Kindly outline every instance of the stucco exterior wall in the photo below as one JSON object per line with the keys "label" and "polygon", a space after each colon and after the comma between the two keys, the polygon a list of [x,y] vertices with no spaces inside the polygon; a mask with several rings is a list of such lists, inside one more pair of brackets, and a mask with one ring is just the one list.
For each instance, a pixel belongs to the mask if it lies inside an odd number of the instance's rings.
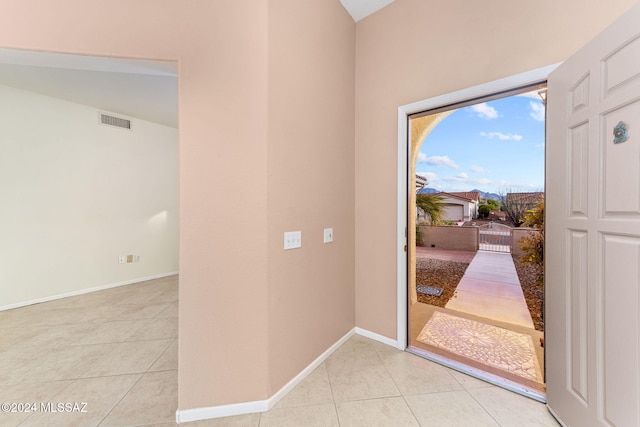
{"label": "stucco exterior wall", "polygon": [[518,228],[512,228],[512,241],[511,245],[512,249],[512,254],[518,257],[524,256],[524,251],[519,247],[519,243],[521,239],[527,236],[531,233],[539,233],[539,231],[529,228],[522,227]]}
{"label": "stucco exterior wall", "polygon": [[[397,269],[405,267],[397,265],[397,223],[398,107],[404,105],[563,61],[634,4],[635,0],[584,2],[579,0],[526,2],[507,2],[496,0],[481,2],[427,2],[420,0],[397,0],[383,9],[357,23],[356,104],[355,204],[357,222],[356,231],[356,325],[394,339],[397,334]],[[369,232],[373,229],[379,230],[375,236]]]}
{"label": "stucco exterior wall", "polygon": [[423,246],[428,247],[433,247],[437,249],[471,251],[478,251],[478,227],[434,226],[422,225],[418,227],[422,233],[423,239]]}

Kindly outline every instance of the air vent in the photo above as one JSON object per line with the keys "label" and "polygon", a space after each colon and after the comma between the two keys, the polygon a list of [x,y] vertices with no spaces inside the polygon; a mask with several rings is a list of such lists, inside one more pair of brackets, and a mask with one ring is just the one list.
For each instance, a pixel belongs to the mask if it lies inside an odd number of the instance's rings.
{"label": "air vent", "polygon": [[130,120],[117,117],[101,113],[100,118],[101,123],[106,125],[118,127],[131,130],[131,122]]}

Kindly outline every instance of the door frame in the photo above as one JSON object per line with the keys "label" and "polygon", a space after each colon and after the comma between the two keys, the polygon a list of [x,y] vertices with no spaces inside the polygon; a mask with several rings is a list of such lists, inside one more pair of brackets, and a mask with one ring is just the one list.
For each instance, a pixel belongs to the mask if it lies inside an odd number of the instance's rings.
{"label": "door frame", "polygon": [[413,114],[491,95],[536,83],[546,81],[548,75],[561,64],[558,63],[530,71],[507,77],[483,84],[427,99],[398,107],[398,117],[397,212],[397,348],[404,351],[407,347],[408,329],[408,320],[407,257],[408,252],[404,249],[408,243],[407,231],[407,201],[409,182],[408,170],[409,152],[409,136],[408,117]]}

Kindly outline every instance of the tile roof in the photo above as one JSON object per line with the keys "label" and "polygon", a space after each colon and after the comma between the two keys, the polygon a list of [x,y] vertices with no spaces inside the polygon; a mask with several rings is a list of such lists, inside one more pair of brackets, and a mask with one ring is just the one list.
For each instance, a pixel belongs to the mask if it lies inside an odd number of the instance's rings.
{"label": "tile roof", "polygon": [[544,197],[544,192],[521,192],[519,193],[507,193],[506,198],[507,202],[517,202],[529,204],[536,204],[540,199]]}
{"label": "tile roof", "polygon": [[435,195],[447,195],[452,196],[463,199],[479,202],[480,198],[480,193],[478,192],[438,192],[440,193],[435,193]]}

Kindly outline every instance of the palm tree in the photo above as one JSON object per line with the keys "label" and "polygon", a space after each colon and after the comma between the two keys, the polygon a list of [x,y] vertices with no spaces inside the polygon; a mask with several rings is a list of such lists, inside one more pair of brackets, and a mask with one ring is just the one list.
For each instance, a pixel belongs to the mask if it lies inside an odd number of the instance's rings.
{"label": "palm tree", "polygon": [[444,206],[442,202],[443,198],[430,194],[418,194],[416,197],[416,206],[424,212],[425,216],[429,221],[431,225],[439,225],[442,221]]}

